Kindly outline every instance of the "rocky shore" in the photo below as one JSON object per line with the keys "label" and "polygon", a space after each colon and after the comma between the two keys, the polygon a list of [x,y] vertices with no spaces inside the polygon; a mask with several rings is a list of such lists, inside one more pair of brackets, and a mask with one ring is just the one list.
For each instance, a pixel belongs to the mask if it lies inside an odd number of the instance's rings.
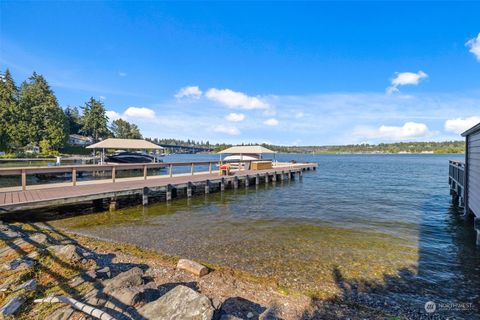
{"label": "rocky shore", "polygon": [[[386,319],[403,312],[386,313],[381,307],[375,308],[374,302],[368,305],[340,299],[325,301],[315,299],[279,286],[272,279],[258,278],[231,269],[214,266],[206,266],[193,261],[166,256],[130,245],[106,242],[57,230],[46,223],[28,224],[12,224],[0,223],[0,319],[53,319],[57,320],[76,319],[222,319]],[[403,318],[422,318],[417,314],[410,314]]]}

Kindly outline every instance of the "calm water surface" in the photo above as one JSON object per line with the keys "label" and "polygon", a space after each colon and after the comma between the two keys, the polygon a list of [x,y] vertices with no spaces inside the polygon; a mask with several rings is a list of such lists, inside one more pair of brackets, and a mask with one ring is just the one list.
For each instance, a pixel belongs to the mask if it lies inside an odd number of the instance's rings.
{"label": "calm water surface", "polygon": [[[316,172],[306,173],[303,179],[276,185],[253,187],[193,198],[176,200],[167,205],[163,203],[58,220],[54,225],[103,238],[132,243],[169,254],[232,267],[261,276],[273,277],[283,286],[315,294],[326,298],[335,295],[374,294],[381,293],[400,304],[421,305],[429,300],[449,302],[478,303],[480,291],[480,251],[474,245],[475,235],[470,221],[464,219],[451,207],[447,180],[449,159],[460,159],[464,156],[424,155],[279,155],[280,160],[293,159],[318,162],[320,166]],[[213,156],[172,156],[165,161],[206,160]]]}

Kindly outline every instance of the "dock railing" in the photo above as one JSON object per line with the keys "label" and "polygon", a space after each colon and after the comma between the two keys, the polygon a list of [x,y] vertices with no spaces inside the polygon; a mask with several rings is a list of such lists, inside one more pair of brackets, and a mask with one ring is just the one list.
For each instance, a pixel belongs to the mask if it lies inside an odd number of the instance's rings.
{"label": "dock railing", "polygon": [[[169,171],[165,174],[171,177],[173,176],[175,167],[188,167],[189,174],[194,175],[198,166],[208,167],[208,171],[201,171],[207,173],[220,172],[215,167],[221,164],[230,163],[229,161],[215,161],[178,162],[177,162],[144,163],[126,164],[109,164],[87,165],[72,165],[50,166],[18,167],[10,167],[0,168],[0,176],[21,176],[21,183],[22,191],[27,190],[27,176],[37,174],[71,174],[71,182],[73,186],[77,185],[77,178],[80,173],[87,172],[111,172],[111,178],[103,180],[110,180],[114,183],[117,177],[118,171],[135,170],[143,170],[143,180],[149,178],[148,170],[165,168]],[[236,160],[231,162],[249,164],[245,167],[250,167],[253,160]]]}
{"label": "dock railing", "polygon": [[465,171],[465,163],[461,161],[449,160],[449,180],[450,190],[454,204],[463,207],[464,203],[464,193]]}

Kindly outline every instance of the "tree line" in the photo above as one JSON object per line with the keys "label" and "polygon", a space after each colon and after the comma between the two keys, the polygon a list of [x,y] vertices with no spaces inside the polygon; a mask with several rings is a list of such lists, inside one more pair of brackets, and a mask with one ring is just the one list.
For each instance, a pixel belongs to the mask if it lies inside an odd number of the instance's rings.
{"label": "tree line", "polygon": [[58,100],[45,78],[35,72],[18,87],[15,83],[8,68],[0,77],[0,151],[21,153],[30,147],[39,146],[41,154],[55,154],[62,150],[67,144],[69,134],[77,134],[92,137],[95,142],[109,137],[126,138],[142,138],[139,127],[122,119],[117,119],[109,125],[109,119],[106,114],[106,110],[103,102],[92,97],[81,107],[73,107],[69,106],[64,109],[59,105]]}

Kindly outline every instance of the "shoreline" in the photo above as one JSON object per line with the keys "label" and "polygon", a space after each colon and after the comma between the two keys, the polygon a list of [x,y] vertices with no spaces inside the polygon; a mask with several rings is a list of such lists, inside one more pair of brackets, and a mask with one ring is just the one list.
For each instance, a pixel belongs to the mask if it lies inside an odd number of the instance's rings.
{"label": "shoreline", "polygon": [[[37,224],[14,223],[1,225],[12,232],[24,232],[22,239],[27,239],[21,255],[16,252],[0,258],[2,263],[7,263],[7,260],[18,259],[36,252],[40,254],[39,258],[34,258],[35,265],[30,269],[8,273],[3,269],[0,274],[5,281],[0,283],[2,287],[15,276],[16,280],[25,280],[33,277],[39,284],[34,292],[24,292],[25,302],[16,315],[17,319],[28,319],[35,315],[47,318],[59,310],[64,310],[65,306],[61,304],[41,305],[32,303],[33,299],[44,298],[49,295],[62,293],[72,294],[76,289],[68,285],[74,282],[83,274],[108,268],[112,278],[118,274],[136,266],[141,266],[145,271],[144,276],[153,280],[152,283],[161,290],[180,284],[187,285],[209,298],[215,308],[216,319],[221,319],[222,314],[243,319],[335,319],[339,317],[355,319],[382,319],[392,316],[383,311],[337,299],[326,301],[320,301],[306,295],[280,287],[273,279],[259,277],[230,268],[205,263],[210,271],[207,275],[199,277],[177,269],[176,264],[179,257],[167,256],[153,250],[144,249],[134,245],[102,240],[95,237],[82,235],[75,232],[54,229],[47,225]],[[48,243],[56,243],[55,246],[73,244],[93,257],[94,262],[77,262],[63,261],[57,266],[57,261],[44,252],[50,252]],[[81,284],[82,290],[73,295],[80,299],[89,296],[97,284],[93,283]],[[41,244],[32,245],[28,238],[39,237],[41,233],[47,240]],[[4,305],[11,297],[8,287],[3,293],[0,305]],[[6,240],[2,233],[2,249],[11,246],[11,240]],[[45,276],[55,270],[56,277],[48,276],[46,281]],[[100,283],[105,281],[96,279]]]}

